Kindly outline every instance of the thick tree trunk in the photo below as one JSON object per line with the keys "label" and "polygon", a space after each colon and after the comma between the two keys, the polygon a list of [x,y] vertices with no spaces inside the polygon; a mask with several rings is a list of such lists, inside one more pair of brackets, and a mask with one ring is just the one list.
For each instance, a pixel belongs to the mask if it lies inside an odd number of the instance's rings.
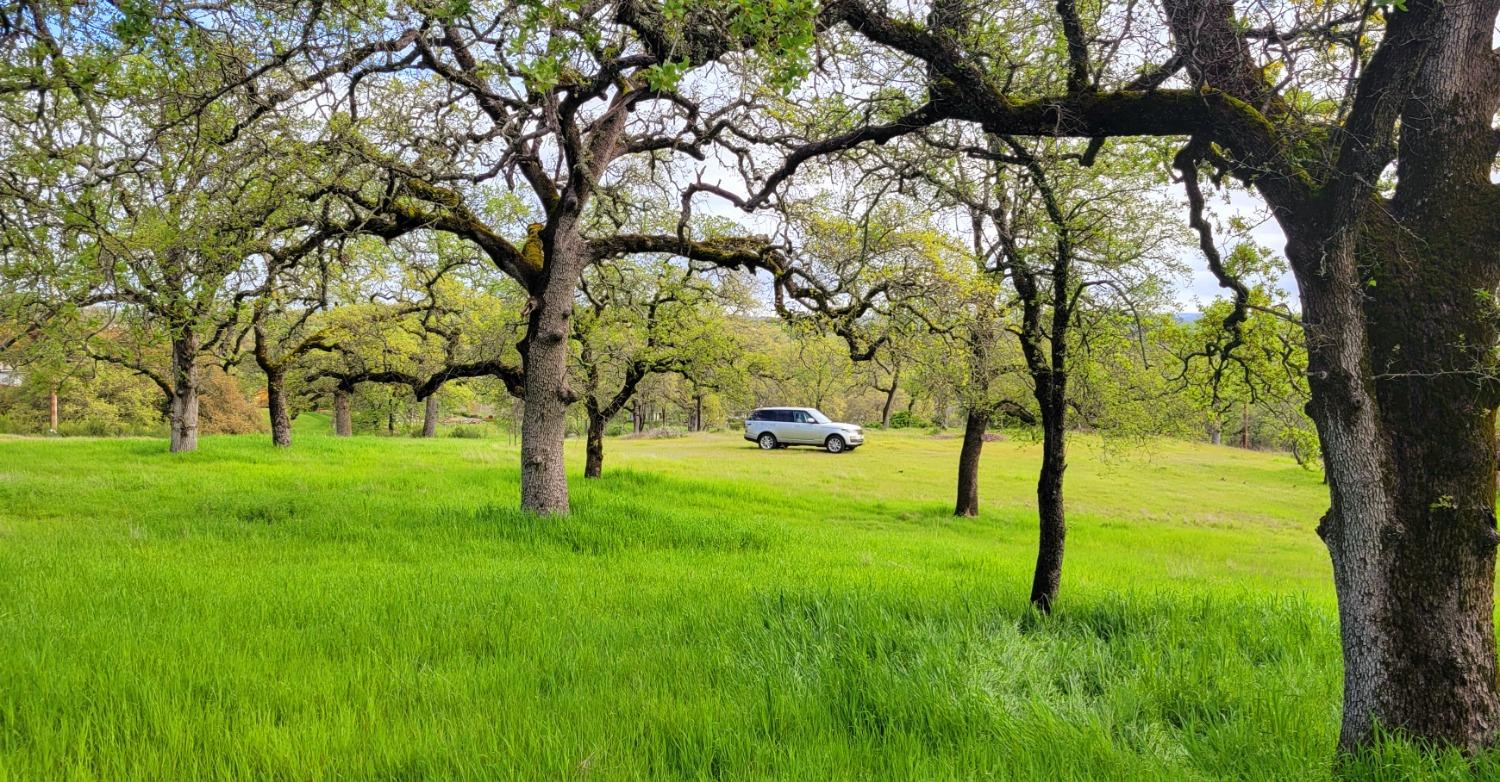
{"label": "thick tree trunk", "polygon": [[1208,428],[1209,440],[1212,445],[1222,445],[1222,430],[1217,420],[1210,422]]}
{"label": "thick tree trunk", "polygon": [[1427,742],[1473,751],[1495,744],[1500,725],[1494,628],[1496,450],[1495,439],[1497,313],[1493,295],[1500,282],[1500,192],[1490,181],[1497,149],[1493,121],[1500,94],[1492,48],[1497,2],[1426,4],[1391,17],[1391,33],[1417,36],[1400,50],[1421,56],[1400,85],[1369,84],[1371,96],[1388,87],[1402,90],[1395,189],[1390,199],[1358,188],[1346,202],[1331,201],[1328,187],[1314,210],[1298,203],[1277,207],[1302,300],[1311,400],[1307,409],[1320,431],[1331,503],[1317,530],[1330,551],[1339,608],[1344,659],[1344,708],[1339,747],[1350,751],[1370,744],[1378,726]]}
{"label": "thick tree trunk", "polygon": [[591,413],[588,418],[585,478],[599,478],[602,474],[602,467],[604,456],[604,446],[603,439],[606,422],[603,417],[595,413]]}
{"label": "thick tree trunk", "polygon": [[954,515],[964,517],[977,516],[979,512],[979,469],[985,434],[987,432],[991,416],[988,410],[972,409],[968,411],[958,468],[957,493]]}
{"label": "thick tree trunk", "polygon": [[351,399],[352,391],[341,386],[334,390],[334,431],[336,436],[345,437],[352,436]]}
{"label": "thick tree trunk", "polygon": [[[1494,290],[1497,247],[1460,246],[1470,237],[1451,236],[1450,221],[1467,211],[1456,205],[1436,220],[1381,226],[1382,243],[1363,242],[1356,265],[1353,239],[1335,237],[1310,252],[1295,240],[1309,349],[1310,415],[1318,425],[1332,505],[1317,529],[1330,551],[1339,608],[1345,668],[1344,711],[1339,745],[1348,751],[1370,743],[1376,724],[1427,740],[1473,750],[1493,744],[1500,724],[1493,617],[1496,467],[1493,389],[1473,379],[1492,363],[1488,353],[1498,337],[1493,316],[1473,290]],[[1446,267],[1455,270],[1452,284],[1425,279],[1417,270]],[[1380,269],[1377,285],[1360,284],[1359,268]]]}
{"label": "thick tree trunk", "polygon": [[170,450],[175,453],[196,451],[198,443],[199,421],[199,370],[197,365],[198,347],[196,335],[188,334],[174,338],[172,345],[172,374],[173,384],[170,405]]}
{"label": "thick tree trunk", "polygon": [[425,438],[431,438],[436,436],[439,411],[439,406],[437,394],[433,393],[428,396],[425,400],[423,424],[421,436]]}
{"label": "thick tree trunk", "polygon": [[564,457],[564,446],[568,407],[576,399],[568,384],[568,336],[571,332],[572,306],[584,264],[579,238],[561,235],[567,228],[559,227],[546,263],[546,279],[540,292],[533,293],[530,317],[524,349],[526,378],[521,450],[521,508],[540,514],[566,514],[570,509]]}
{"label": "thick tree trunk", "polygon": [[291,445],[291,418],[288,411],[285,389],[285,372],[272,370],[267,372],[267,398],[273,445],[280,447],[287,447]]}

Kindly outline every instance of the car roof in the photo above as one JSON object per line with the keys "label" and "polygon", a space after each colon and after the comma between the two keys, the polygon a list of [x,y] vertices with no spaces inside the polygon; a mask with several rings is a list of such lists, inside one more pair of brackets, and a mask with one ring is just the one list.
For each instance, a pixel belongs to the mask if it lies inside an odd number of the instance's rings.
{"label": "car roof", "polygon": [[767,407],[763,407],[755,408],[755,411],[776,410],[792,410],[813,411],[817,408],[805,407],[773,406],[769,406]]}

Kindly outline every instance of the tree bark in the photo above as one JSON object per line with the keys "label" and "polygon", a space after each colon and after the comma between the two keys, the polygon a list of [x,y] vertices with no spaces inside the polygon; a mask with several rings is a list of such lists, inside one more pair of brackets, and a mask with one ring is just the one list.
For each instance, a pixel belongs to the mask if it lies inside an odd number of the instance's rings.
{"label": "tree bark", "polygon": [[601,415],[591,412],[588,419],[585,478],[599,478],[602,474],[602,467],[604,456],[604,447],[603,440],[606,421]]}
{"label": "tree bark", "polygon": [[[1376,726],[1472,751],[1494,744],[1500,723],[1493,616],[1495,549],[1495,391],[1472,377],[1491,363],[1487,352],[1500,336],[1486,304],[1471,292],[1496,288],[1500,252],[1452,229],[1470,210],[1451,202],[1448,207],[1368,231],[1364,240],[1336,236],[1314,249],[1327,272],[1311,275],[1313,256],[1297,244],[1309,352],[1310,412],[1322,440],[1332,505],[1317,529],[1330,551],[1339,606],[1345,675],[1340,747],[1348,751],[1371,743]],[[1451,285],[1427,279],[1416,270],[1460,266]],[[1376,286],[1361,284],[1360,268],[1381,269]]]}
{"label": "tree bark", "polygon": [[339,385],[334,392],[334,431],[336,436],[343,437],[352,436],[352,420],[350,411],[352,390]]}
{"label": "tree bark", "polygon": [[[1063,484],[1066,467],[1065,390],[1049,388],[1047,393],[1038,393],[1043,427],[1043,457],[1037,484],[1037,503],[1039,523],[1039,543],[1030,600],[1040,611],[1049,612],[1059,592],[1066,533]],[[1060,385],[1060,379],[1054,378],[1050,385]]]}
{"label": "tree bark", "polygon": [[436,436],[439,411],[438,394],[434,393],[427,396],[425,400],[423,424],[421,435],[424,438],[432,438]]}
{"label": "tree bark", "polygon": [[60,424],[59,409],[59,396],[57,388],[55,387],[49,392],[49,407],[50,411],[49,424],[49,432],[52,434],[57,434]]}
{"label": "tree bark", "polygon": [[289,447],[291,443],[291,419],[288,410],[285,388],[285,371],[272,369],[267,372],[267,398],[273,445],[279,447]]}
{"label": "tree bark", "polygon": [[566,226],[558,226],[547,258],[545,279],[532,295],[527,333],[524,344],[526,382],[521,451],[521,505],[523,509],[540,514],[566,514],[570,509],[564,457],[567,411],[575,396],[569,387],[567,367],[573,302],[586,259],[578,237]]}
{"label": "tree bark", "polygon": [[199,427],[199,370],[197,365],[198,343],[196,335],[188,333],[174,338],[172,344],[172,391],[170,403],[170,452],[191,452],[197,450]]}
{"label": "tree bark", "polygon": [[958,468],[957,497],[954,512],[956,516],[967,517],[977,516],[979,512],[979,469],[985,434],[988,429],[991,415],[988,410],[972,409],[968,411]]}

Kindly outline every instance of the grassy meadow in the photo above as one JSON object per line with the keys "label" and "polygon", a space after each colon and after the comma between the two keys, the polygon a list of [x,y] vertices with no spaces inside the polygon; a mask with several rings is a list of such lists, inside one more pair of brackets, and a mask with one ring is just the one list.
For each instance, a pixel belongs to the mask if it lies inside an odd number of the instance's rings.
{"label": "grassy meadow", "polygon": [[0,780],[83,779],[881,779],[1112,780],[1500,778],[1489,759],[1426,758],[1399,742],[1334,769],[1341,667],[1328,560],[1312,529],[1327,500],[1319,479],[1284,456],[1161,441],[1128,449],[1078,437],[1068,475],[1070,530],[1060,610],[1044,619],[1025,608],[1034,551],[1033,474],[1040,448],[1022,441],[987,444],[979,519],[950,517],[958,439],[872,431],[867,447],[839,457],[805,448],[761,453],[735,433],[609,442],[603,480],[573,479],[573,516],[542,520],[517,513],[518,448],[506,439],[325,437],[326,419],[303,415],[294,448],[280,453],[263,437],[206,437],[198,453],[173,456],[155,439],[0,439]]}

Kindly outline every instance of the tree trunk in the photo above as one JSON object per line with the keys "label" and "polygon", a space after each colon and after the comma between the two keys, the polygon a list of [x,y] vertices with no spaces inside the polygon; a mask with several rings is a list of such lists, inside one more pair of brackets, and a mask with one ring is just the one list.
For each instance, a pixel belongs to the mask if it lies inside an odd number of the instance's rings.
{"label": "tree trunk", "polygon": [[1401,48],[1421,53],[1417,66],[1402,73],[1396,186],[1390,197],[1356,188],[1349,199],[1335,202],[1324,188],[1312,205],[1275,205],[1302,300],[1311,399],[1307,410],[1320,431],[1331,503],[1317,530],[1330,551],[1339,610],[1344,661],[1344,710],[1339,743],[1345,751],[1371,745],[1378,727],[1436,745],[1475,751],[1495,744],[1500,725],[1494,628],[1496,455],[1495,437],[1497,319],[1494,293],[1500,282],[1500,192],[1491,181],[1497,141],[1492,125],[1500,93],[1494,57],[1495,2],[1427,4],[1392,17],[1391,30],[1417,37]]}
{"label": "tree trunk", "polygon": [[602,466],[604,455],[604,446],[603,439],[606,422],[603,417],[595,413],[591,413],[588,417],[585,478],[599,478],[602,474]]}
{"label": "tree trunk", "polygon": [[197,450],[199,425],[199,371],[197,365],[198,343],[196,335],[187,334],[174,338],[172,344],[172,374],[173,384],[170,405],[170,452],[191,452]]}
{"label": "tree trunk", "polygon": [[334,431],[336,436],[343,437],[352,436],[352,422],[350,409],[351,403],[352,390],[340,386],[335,389],[334,396]]}
{"label": "tree trunk", "polygon": [[968,411],[958,468],[957,497],[954,512],[956,516],[970,517],[979,515],[979,469],[985,434],[987,432],[991,416],[988,410],[972,409]]}
{"label": "tree trunk", "polygon": [[[1069,298],[1073,290],[1071,233],[1061,231],[1051,271],[1050,329],[1045,332],[1040,328],[1042,315],[1041,292],[1034,275],[1019,269],[1011,274],[1023,305],[1023,327],[1019,336],[1033,386],[1033,395],[1038,404],[1043,432],[1043,456],[1037,483],[1037,504],[1039,527],[1038,549],[1030,598],[1032,605],[1044,614],[1050,612],[1059,592],[1066,531],[1063,490],[1066,465],[1066,424],[1070,330],[1074,317]],[[1062,226],[1062,220],[1055,220],[1054,225]]]}
{"label": "tree trunk", "polygon": [[571,332],[572,307],[585,259],[577,235],[565,235],[569,228],[558,226],[546,264],[546,278],[539,293],[534,292],[524,347],[526,381],[521,450],[521,508],[539,514],[566,514],[570,509],[564,457],[567,411],[575,397],[568,385],[568,336]]}
{"label": "tree trunk", "polygon": [[289,447],[291,443],[291,419],[289,414],[285,391],[285,375],[283,371],[272,370],[267,372],[267,398],[273,445],[280,447]]}
{"label": "tree trunk", "polygon": [[[1063,488],[1066,465],[1065,396],[1062,389],[1053,389],[1048,395],[1038,394],[1042,417],[1043,435],[1043,458],[1038,477],[1037,490],[1039,526],[1039,543],[1030,600],[1040,611],[1049,612],[1059,592],[1066,531]],[[1055,379],[1051,385],[1059,385]]]}
{"label": "tree trunk", "polygon": [[1208,430],[1209,440],[1212,445],[1222,445],[1222,430],[1216,418],[1209,423]]}
{"label": "tree trunk", "polygon": [[423,424],[421,435],[424,438],[431,438],[436,436],[439,411],[439,407],[437,393],[432,393],[425,400]]}
{"label": "tree trunk", "polygon": [[890,387],[886,390],[885,400],[882,408],[882,429],[889,429],[892,412],[899,388],[899,383],[900,365],[898,364],[893,371],[890,383]]}
{"label": "tree trunk", "polygon": [[[1488,352],[1498,337],[1492,312],[1473,291],[1495,289],[1500,249],[1476,245],[1451,225],[1473,210],[1452,204],[1429,219],[1409,219],[1379,228],[1385,246],[1361,241],[1356,265],[1353,239],[1335,237],[1309,253],[1295,241],[1308,340],[1311,399],[1308,408],[1321,437],[1332,505],[1317,528],[1331,555],[1340,616],[1345,676],[1340,748],[1350,750],[1370,744],[1376,726],[1473,751],[1493,744],[1500,725],[1493,618],[1496,468],[1493,389],[1476,385],[1471,375],[1492,365]],[[1420,269],[1447,268],[1452,284],[1425,279]],[[1377,285],[1361,284],[1361,269],[1380,269]]]}
{"label": "tree trunk", "polygon": [[49,397],[50,418],[49,419],[49,432],[52,434],[57,434],[60,422],[59,417],[59,396],[57,388],[54,387],[50,392]]}

